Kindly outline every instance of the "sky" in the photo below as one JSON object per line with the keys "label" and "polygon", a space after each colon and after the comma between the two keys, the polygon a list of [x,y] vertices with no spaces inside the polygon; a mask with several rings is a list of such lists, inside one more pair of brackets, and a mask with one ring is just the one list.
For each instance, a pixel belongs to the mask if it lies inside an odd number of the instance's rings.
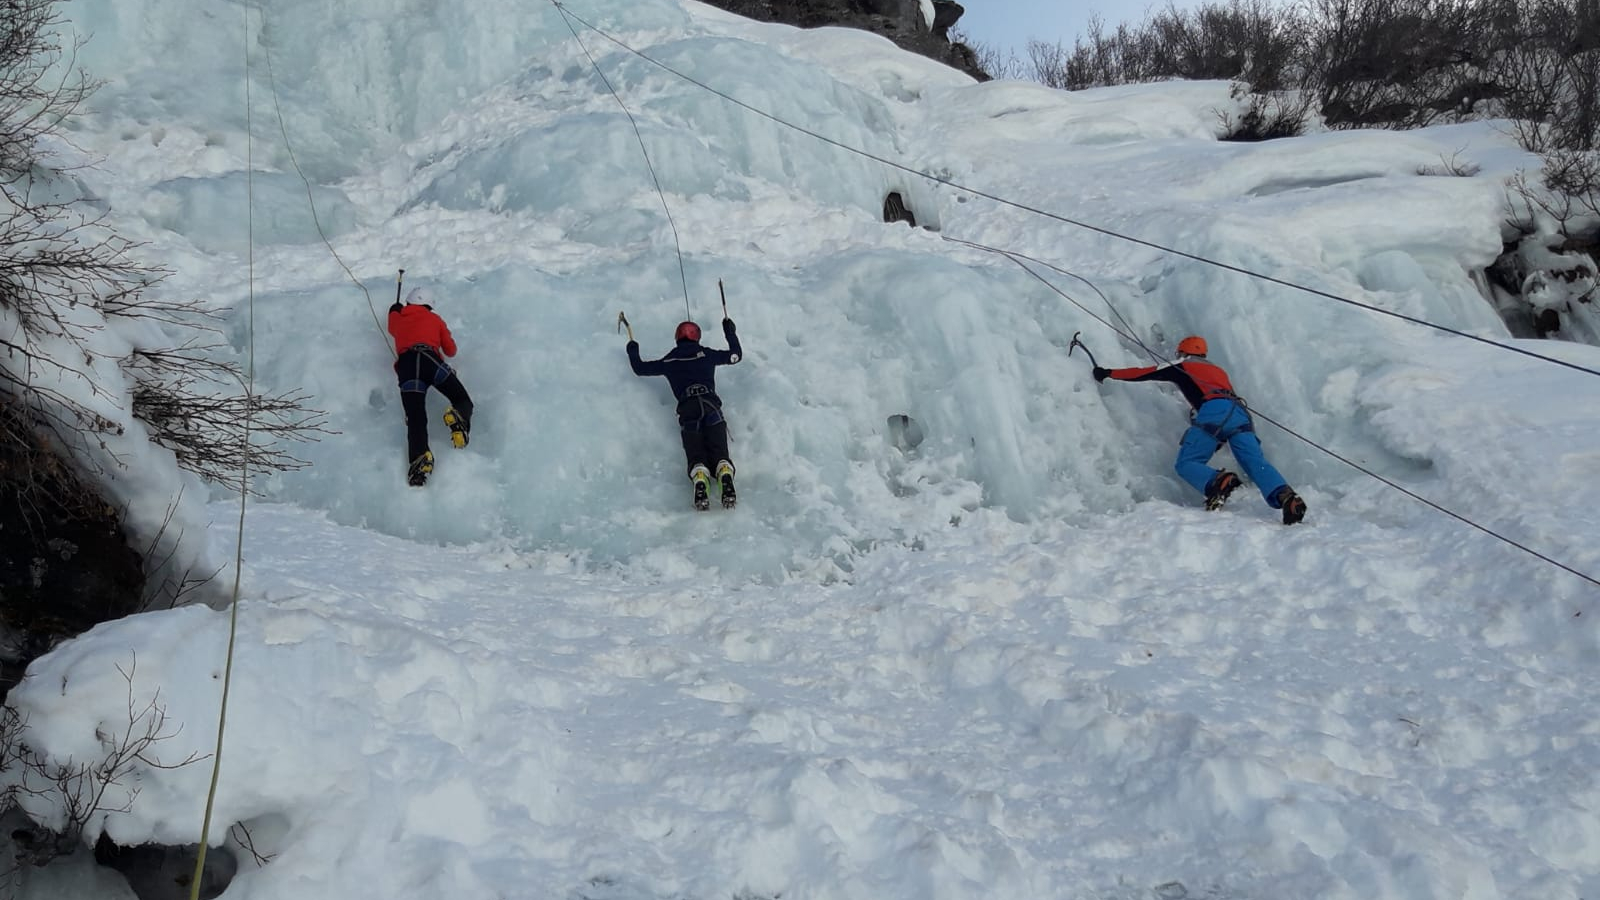
{"label": "sky", "polygon": [[[999,48],[1009,48],[1022,57],[1029,40],[1039,40],[1051,44],[1058,42],[1069,47],[1086,32],[1091,18],[1097,13],[1110,31],[1121,23],[1135,24],[1144,20],[1152,10],[1165,8],[1167,3],[1138,0],[1094,0],[1085,3],[1065,2],[1058,0],[971,0],[962,4],[966,10],[956,26],[972,40]],[[1196,0],[1176,3],[1179,8],[1189,8],[1200,5]]]}
{"label": "sky", "polygon": [[[91,40],[78,59],[110,79],[59,154],[96,160],[75,173],[142,253],[172,268],[162,296],[204,298],[261,391],[304,390],[338,432],[293,450],[310,468],[260,477],[239,531],[239,497],[183,479],[164,450],[128,443],[106,485],[148,521],[182,493],[170,527],[187,557],[241,582],[213,829],[228,900],[336,896],[698,900],[975,900],[979,898],[1577,900],[1600,893],[1600,754],[1593,700],[1600,502],[1597,347],[1513,339],[1472,276],[1501,252],[1506,178],[1533,162],[1491,125],[1331,133],[1250,145],[1217,141],[1238,101],[1221,81],[1060,92],[1021,82],[981,83],[871,35],[760,24],[681,0],[567,6],[625,47],[550,8],[507,0],[457,7],[360,0],[315,17],[307,0],[224,8],[204,0],[73,0],[64,9]],[[194,604],[109,622],[39,658],[8,699],[48,765],[104,759],[143,737],[140,755],[114,771],[78,854],[12,873],[22,900],[127,900],[132,889],[87,852],[101,833],[126,846],[200,839],[231,627],[227,611]],[[1166,360],[1186,334],[1201,333],[1250,406],[1268,455],[1310,505],[1305,523],[1286,527],[1250,484],[1214,513],[1171,469],[1187,406],[1169,386],[1093,381],[1089,367]],[[719,373],[741,493],[737,509],[693,512],[667,385],[630,373],[618,312],[653,359],[686,313],[711,327],[723,313],[721,284],[745,357]],[[400,287],[428,287],[460,347],[456,369],[478,405],[470,446],[452,450],[430,399],[436,472],[424,489],[405,486],[404,429],[382,312]],[[71,798],[18,768],[0,773],[35,822],[60,828]],[[1164,245],[1474,335],[1477,342],[1157,250]],[[1268,419],[1511,541],[1475,530],[1268,424]],[[903,193],[919,227],[880,220],[886,192]],[[148,345],[161,336],[112,322],[103,339]],[[896,441],[890,420],[913,418],[924,440]],[[1445,156],[1471,177],[1428,175]]]}

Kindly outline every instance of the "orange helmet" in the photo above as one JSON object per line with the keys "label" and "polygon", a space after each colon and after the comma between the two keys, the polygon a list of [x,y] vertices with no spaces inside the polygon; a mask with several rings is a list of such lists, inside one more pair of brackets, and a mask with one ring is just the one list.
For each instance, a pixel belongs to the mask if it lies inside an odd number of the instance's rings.
{"label": "orange helmet", "polygon": [[1203,357],[1207,355],[1207,343],[1202,337],[1192,335],[1182,339],[1176,348],[1179,354],[1190,356]]}

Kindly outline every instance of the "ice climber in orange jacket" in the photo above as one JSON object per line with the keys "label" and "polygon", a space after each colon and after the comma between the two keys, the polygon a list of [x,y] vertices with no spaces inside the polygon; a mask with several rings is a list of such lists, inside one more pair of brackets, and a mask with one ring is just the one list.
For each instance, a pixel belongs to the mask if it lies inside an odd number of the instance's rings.
{"label": "ice climber in orange jacket", "polygon": [[1108,378],[1121,381],[1164,381],[1176,384],[1192,407],[1191,425],[1181,440],[1174,468],[1183,479],[1205,495],[1208,510],[1219,508],[1241,481],[1234,473],[1209,467],[1208,462],[1223,442],[1227,442],[1236,460],[1255,483],[1270,507],[1282,510],[1284,525],[1301,522],[1307,506],[1265,457],[1246,406],[1234,392],[1226,371],[1206,359],[1207,343],[1200,336],[1188,336],[1178,344],[1179,361],[1163,367],[1094,368],[1093,376],[1098,383]]}

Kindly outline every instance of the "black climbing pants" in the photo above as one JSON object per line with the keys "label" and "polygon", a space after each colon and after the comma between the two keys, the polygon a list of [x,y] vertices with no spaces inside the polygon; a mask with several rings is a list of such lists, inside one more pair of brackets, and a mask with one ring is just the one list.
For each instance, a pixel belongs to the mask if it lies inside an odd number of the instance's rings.
{"label": "black climbing pants", "polygon": [[408,461],[413,461],[429,449],[426,397],[429,387],[438,388],[461,417],[463,426],[469,430],[473,407],[470,397],[450,366],[441,360],[434,349],[426,345],[416,345],[401,352],[395,364],[407,429]]}
{"label": "black climbing pants", "polygon": [[687,461],[688,470],[692,472],[697,465],[703,465],[715,475],[715,466],[720,462],[729,459],[727,427],[725,421],[720,420],[713,424],[698,427],[693,423],[684,426],[681,431],[682,442]]}

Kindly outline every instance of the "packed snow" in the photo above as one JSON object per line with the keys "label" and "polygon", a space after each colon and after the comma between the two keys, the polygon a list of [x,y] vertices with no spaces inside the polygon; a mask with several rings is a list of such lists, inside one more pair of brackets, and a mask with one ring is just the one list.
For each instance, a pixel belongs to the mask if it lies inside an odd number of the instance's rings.
{"label": "packed snow", "polygon": [[[1475,279],[1502,249],[1507,179],[1533,163],[1492,123],[1402,133],[1339,132],[1252,145],[1217,141],[1239,104],[1225,83],[1173,83],[1070,93],[1014,82],[979,83],[867,33],[753,23],[687,0],[552,4],[153,0],[73,0],[62,8],[89,40],[78,60],[109,82],[71,137],[97,164],[81,176],[146,255],[176,272],[159,290],[215,304],[262,391],[304,390],[339,432],[300,449],[310,468],[263,478],[246,511],[232,691],[211,838],[239,861],[229,900],[318,896],[784,900],[1035,898],[1579,899],[1600,894],[1600,720],[1592,710],[1598,587],[1548,561],[1600,576],[1600,378],[1076,227],[1081,221],[1597,370],[1600,348],[1513,338]],[[139,716],[161,738],[111,786],[85,842],[187,844],[200,838],[229,630],[228,612],[195,605],[107,623],[38,660],[12,696],[33,747],[59,760],[96,758]],[[1170,387],[1093,381],[1077,334],[1103,366],[1147,364],[1199,333],[1255,411],[1533,553],[1456,520],[1258,419],[1267,455],[1310,504],[1307,522],[1287,529],[1251,490],[1210,514],[1171,469],[1187,406]],[[693,513],[666,384],[630,373],[616,316],[625,311],[647,357],[660,356],[687,310],[720,347],[721,282],[746,355],[719,374],[742,498],[738,510]],[[471,446],[454,451],[435,420],[436,472],[425,489],[406,488],[403,421],[382,316],[402,285],[427,287],[461,347],[457,371],[477,404]],[[83,854],[15,873],[20,898],[134,896]],[[180,513],[192,552],[232,560],[239,500],[222,487]],[[60,795],[19,796],[42,825],[62,824]],[[887,192],[902,193],[921,227],[881,222]],[[946,236],[1047,260],[1024,267]],[[926,436],[913,447],[889,426],[902,414]],[[1473,177],[1432,174],[1449,157],[1475,165]],[[171,461],[143,449],[126,477]]]}

